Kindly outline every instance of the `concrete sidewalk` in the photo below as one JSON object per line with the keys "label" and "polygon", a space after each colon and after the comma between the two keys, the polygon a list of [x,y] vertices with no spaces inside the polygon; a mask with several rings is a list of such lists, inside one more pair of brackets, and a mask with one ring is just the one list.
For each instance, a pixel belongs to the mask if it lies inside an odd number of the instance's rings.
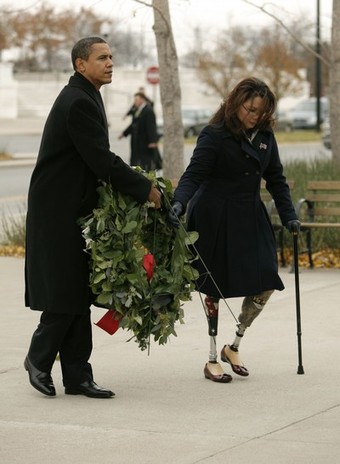
{"label": "concrete sidewalk", "polygon": [[[55,363],[53,375],[58,395],[54,398],[45,397],[31,387],[23,367],[23,361],[40,314],[23,308],[23,260],[19,258],[0,258],[1,313],[0,406],[0,462],[6,464],[34,464],[44,462],[51,464],[160,464],[223,464],[227,463],[318,464],[322,462],[337,463],[340,458],[340,377],[339,322],[340,270],[300,270],[304,375],[297,375],[297,345],[295,311],[294,275],[281,268],[281,275],[286,287],[285,291],[275,293],[263,313],[246,334],[241,347],[243,360],[251,372],[248,378],[233,377],[231,384],[217,384],[203,378],[203,368],[208,356],[209,342],[205,318],[198,295],[194,293],[192,301],[185,304],[185,324],[178,327],[178,338],[173,337],[168,345],[160,347],[153,342],[150,355],[139,350],[136,343],[127,341],[129,334],[120,329],[113,337],[93,326],[94,346],[92,360],[97,384],[113,388],[117,397],[109,400],[97,400],[79,396],[64,396],[59,365]],[[226,307],[221,309],[218,349],[234,338],[234,320]],[[229,303],[234,313],[238,315],[241,299],[230,299]],[[104,314],[102,309],[93,308],[93,322],[97,321]],[[231,374],[229,366],[225,365],[225,370]]]}

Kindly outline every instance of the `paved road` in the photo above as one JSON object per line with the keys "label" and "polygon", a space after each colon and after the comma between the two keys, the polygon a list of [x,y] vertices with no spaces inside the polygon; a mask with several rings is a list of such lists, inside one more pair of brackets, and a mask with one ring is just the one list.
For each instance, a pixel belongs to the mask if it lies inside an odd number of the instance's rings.
{"label": "paved road", "polygon": [[[0,151],[4,151],[12,155],[16,158],[31,158],[37,156],[41,139],[41,133],[30,134],[20,133],[16,134],[10,133],[5,134],[0,132]],[[129,140],[127,139],[118,140],[118,132],[112,130],[110,133],[111,149],[121,156],[122,156],[124,160],[128,160],[129,154]]]}
{"label": "paved road", "polygon": [[308,143],[301,143],[283,144],[279,145],[280,152],[280,156],[283,164],[293,160],[305,160],[312,161],[316,159],[331,159],[332,154],[331,150],[326,149],[321,142],[312,142]]}
{"label": "paved road", "polygon": [[[5,167],[5,163],[0,163],[0,180],[0,217],[6,211],[11,211],[15,213],[22,210],[22,206],[26,198],[29,181],[39,147],[43,124],[43,120],[18,120],[14,121],[2,120],[0,123],[0,150],[4,150],[12,154],[17,161],[15,166],[12,165]],[[283,164],[294,159],[302,159],[306,160],[321,159],[330,159],[332,151],[325,149],[321,143],[300,143],[298,144],[284,144],[280,146],[280,151]],[[111,149],[128,163],[130,150],[129,139],[118,140],[118,135],[119,131],[111,129],[110,134]],[[194,146],[194,144],[185,144],[184,162],[185,166],[189,163]]]}

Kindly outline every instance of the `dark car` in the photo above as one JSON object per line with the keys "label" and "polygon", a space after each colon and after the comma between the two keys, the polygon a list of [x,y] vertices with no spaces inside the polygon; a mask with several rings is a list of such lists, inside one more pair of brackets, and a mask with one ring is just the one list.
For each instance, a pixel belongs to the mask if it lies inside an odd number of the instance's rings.
{"label": "dark car", "polygon": [[182,108],[182,118],[184,129],[184,136],[188,138],[189,137],[195,136],[199,134],[203,127],[207,125],[212,115],[211,111],[203,108]]}
{"label": "dark car", "polygon": [[[189,138],[198,135],[204,126],[208,124],[209,120],[212,115],[211,111],[205,108],[193,107],[183,107],[181,112],[182,114],[182,119],[184,130],[184,137]],[[157,123],[157,129],[159,137],[162,137],[164,132],[163,119],[158,118]]]}

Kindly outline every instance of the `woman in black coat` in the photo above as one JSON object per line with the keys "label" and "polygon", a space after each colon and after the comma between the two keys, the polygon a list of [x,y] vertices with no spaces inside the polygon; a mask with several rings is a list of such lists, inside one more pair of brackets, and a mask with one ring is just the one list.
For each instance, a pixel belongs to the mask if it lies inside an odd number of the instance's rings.
{"label": "woman in black coat", "polygon": [[112,183],[113,188],[131,196],[141,203],[150,200],[160,207],[160,194],[145,177],[132,169],[110,150],[106,117],[99,89],[104,84],[111,83],[113,66],[110,48],[102,38],[91,37],[79,40],[72,50],[72,61],[75,73],[56,99],[46,122],[36,165],[30,183],[28,198],[25,275],[26,287],[25,300],[26,306],[42,312],[39,326],[34,333],[25,363],[32,386],[46,395],[55,396],[55,390],[51,376],[51,370],[56,356],[59,352],[66,394],[79,394],[99,398],[113,397],[113,392],[97,386],[93,380],[92,368],[88,361],[92,350],[90,306],[94,299],[90,291],[88,257],[78,220],[91,213],[97,204],[99,180]]}
{"label": "woman in black coat", "polygon": [[169,218],[174,224],[178,223],[178,216],[184,213],[190,200],[187,215],[188,229],[198,231],[199,237],[196,246],[200,257],[196,265],[200,274],[196,289],[205,294],[204,306],[208,320],[211,343],[209,360],[204,369],[205,377],[214,381],[227,383],[231,381],[231,376],[225,373],[217,361],[216,343],[219,298],[244,297],[234,344],[224,346],[221,353],[221,360],[229,363],[236,374],[246,377],[249,373],[239,359],[238,348],[245,331],[261,311],[275,289],[282,290],[284,286],[279,276],[274,232],[264,205],[260,197],[260,184],[263,177],[266,181],[266,187],[274,198],[282,223],[291,229],[299,226],[279,157],[277,145],[272,129],[276,101],[274,95],[265,83],[255,78],[249,78],[241,81],[231,92],[199,136],[192,158],[175,191],[173,209]]}

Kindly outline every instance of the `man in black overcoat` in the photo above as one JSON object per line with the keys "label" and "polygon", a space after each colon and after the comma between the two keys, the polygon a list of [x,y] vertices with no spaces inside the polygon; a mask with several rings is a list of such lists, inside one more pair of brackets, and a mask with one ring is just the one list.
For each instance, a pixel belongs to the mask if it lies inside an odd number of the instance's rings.
{"label": "man in black overcoat", "polygon": [[133,116],[131,124],[120,134],[119,138],[130,136],[131,138],[131,149],[130,166],[141,166],[146,171],[161,169],[161,161],[157,143],[158,142],[158,138],[155,114],[152,107],[144,93],[138,92],[134,95],[134,106],[135,110]]}
{"label": "man in black overcoat", "polygon": [[92,349],[92,339],[90,309],[93,298],[89,286],[88,256],[84,251],[85,245],[78,219],[91,213],[97,202],[97,188],[100,180],[110,182],[114,188],[135,198],[139,202],[152,201],[160,208],[160,192],[152,186],[148,179],[132,169],[110,150],[106,116],[100,92],[101,85],[111,83],[113,68],[112,55],[108,44],[100,37],[87,37],[77,42],[72,51],[72,62],[75,72],[57,98],[46,121],[36,165],[32,175],[28,196],[25,275],[25,305],[34,310],[42,311],[39,325],[33,334],[29,350],[24,364],[32,386],[45,395],[52,396],[56,394],[51,375],[52,366],[59,352],[65,390],[65,394],[81,394],[89,397],[109,398],[115,395],[111,390],[100,387],[94,382],[92,370],[89,360]]}

